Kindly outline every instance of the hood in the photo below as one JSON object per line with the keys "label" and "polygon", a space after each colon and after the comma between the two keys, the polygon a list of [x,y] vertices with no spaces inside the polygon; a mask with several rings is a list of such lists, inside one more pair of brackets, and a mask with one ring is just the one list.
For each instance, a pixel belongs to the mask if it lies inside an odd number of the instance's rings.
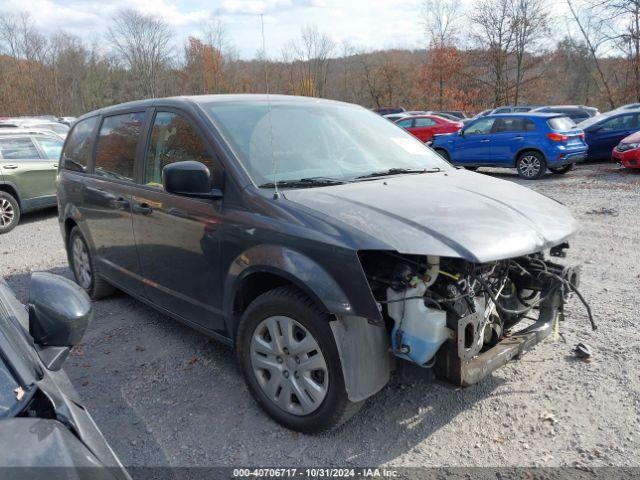
{"label": "hood", "polygon": [[626,144],[631,143],[640,143],[640,131],[632,134],[622,139],[620,143]]}
{"label": "hood", "polygon": [[[450,133],[446,133],[438,134],[434,135],[434,143],[442,141],[446,141],[448,139],[453,137],[457,137],[459,134],[459,129],[458,131]],[[460,126],[463,127],[464,125]]]}
{"label": "hood", "polygon": [[285,191],[286,199],[312,209],[342,223],[344,228],[353,228],[383,243],[390,249],[400,253],[464,258],[473,262],[484,262],[514,257],[540,251],[561,243],[576,230],[578,225],[566,207],[554,200],[514,183],[463,170],[451,170],[446,172],[399,176],[327,187]]}

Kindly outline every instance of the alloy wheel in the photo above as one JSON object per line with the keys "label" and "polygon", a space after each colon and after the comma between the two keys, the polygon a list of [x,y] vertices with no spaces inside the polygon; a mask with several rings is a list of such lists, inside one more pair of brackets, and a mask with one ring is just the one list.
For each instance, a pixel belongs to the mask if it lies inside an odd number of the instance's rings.
{"label": "alloy wheel", "polygon": [[307,329],[294,319],[284,316],[273,316],[265,319],[257,326],[251,339],[250,352],[251,365],[259,386],[268,398],[286,412],[297,416],[308,415],[320,407],[328,392],[329,380],[327,364],[317,341]]}
{"label": "alloy wheel", "polygon": [[91,271],[91,265],[86,245],[80,236],[76,236],[73,241],[72,251],[73,257],[73,264],[75,275],[80,286],[85,289],[89,289],[91,285],[91,280],[92,276]]}
{"label": "alloy wheel", "polygon": [[5,198],[0,198],[0,227],[5,227],[9,225],[14,221],[15,217],[15,212],[12,204]]}
{"label": "alloy wheel", "polygon": [[536,177],[539,173],[542,166],[541,165],[540,159],[533,155],[525,155],[520,161],[520,170],[522,175],[526,177]]}

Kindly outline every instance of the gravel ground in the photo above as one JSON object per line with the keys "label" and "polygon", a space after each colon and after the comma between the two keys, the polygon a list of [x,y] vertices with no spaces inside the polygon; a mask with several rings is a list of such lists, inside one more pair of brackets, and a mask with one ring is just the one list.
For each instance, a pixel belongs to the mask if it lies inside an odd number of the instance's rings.
{"label": "gravel ground", "polygon": [[[231,350],[122,294],[95,303],[95,318],[81,345],[68,360],[65,369],[113,448],[126,466],[298,466],[305,465],[328,466],[640,466],[640,336],[638,332],[640,261],[639,236],[640,172],[625,172],[606,164],[590,164],[562,176],[550,176],[538,182],[521,182],[510,170],[493,170],[490,174],[525,184],[568,205],[583,227],[572,243],[570,259],[583,264],[582,291],[592,306],[600,329],[592,333],[584,309],[575,299],[570,302],[562,330],[567,341],[548,339],[522,358],[507,365],[476,386],[460,392],[422,381],[394,379],[383,391],[368,401],[358,416],[337,431],[317,436],[298,435],[278,426],[260,411],[245,387]],[[22,224],[0,239],[0,271],[24,301],[30,272],[38,269],[70,276],[54,210],[25,216]],[[572,348],[580,340],[590,343],[596,352],[590,364],[573,358]]]}

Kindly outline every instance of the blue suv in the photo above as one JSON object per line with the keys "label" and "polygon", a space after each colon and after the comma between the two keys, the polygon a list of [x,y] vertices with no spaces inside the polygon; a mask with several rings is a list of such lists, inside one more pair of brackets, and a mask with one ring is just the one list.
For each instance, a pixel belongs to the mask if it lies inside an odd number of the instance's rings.
{"label": "blue suv", "polygon": [[468,124],[465,128],[454,134],[438,135],[430,146],[443,157],[455,165],[459,165],[474,170],[481,166],[500,167],[515,167],[520,177],[527,179],[537,179],[542,177],[548,168],[553,173],[562,174],[571,170],[574,164],[585,159],[588,149],[583,131],[574,125],[572,120],[562,114],[546,113],[516,113],[508,114],[488,115]]}

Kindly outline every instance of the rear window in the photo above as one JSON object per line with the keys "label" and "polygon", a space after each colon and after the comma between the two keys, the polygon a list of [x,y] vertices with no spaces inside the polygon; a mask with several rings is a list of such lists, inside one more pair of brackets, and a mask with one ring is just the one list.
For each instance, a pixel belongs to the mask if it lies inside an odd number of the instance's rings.
{"label": "rear window", "polygon": [[105,117],[101,126],[97,144],[95,164],[95,174],[106,177],[130,181],[134,180],[134,169],[135,155],[143,121],[145,116],[145,112],[136,112]]}
{"label": "rear window", "polygon": [[29,137],[22,137],[20,138],[0,138],[0,157],[7,160],[27,160],[40,159],[39,152]]}
{"label": "rear window", "polygon": [[62,168],[70,170],[82,172],[86,171],[88,162],[91,155],[92,139],[91,135],[97,124],[99,117],[90,117],[75,124],[68,137],[62,155]]}
{"label": "rear window", "polygon": [[575,124],[569,117],[564,116],[560,117],[550,118],[547,123],[551,129],[556,130],[571,130],[575,128]]}

